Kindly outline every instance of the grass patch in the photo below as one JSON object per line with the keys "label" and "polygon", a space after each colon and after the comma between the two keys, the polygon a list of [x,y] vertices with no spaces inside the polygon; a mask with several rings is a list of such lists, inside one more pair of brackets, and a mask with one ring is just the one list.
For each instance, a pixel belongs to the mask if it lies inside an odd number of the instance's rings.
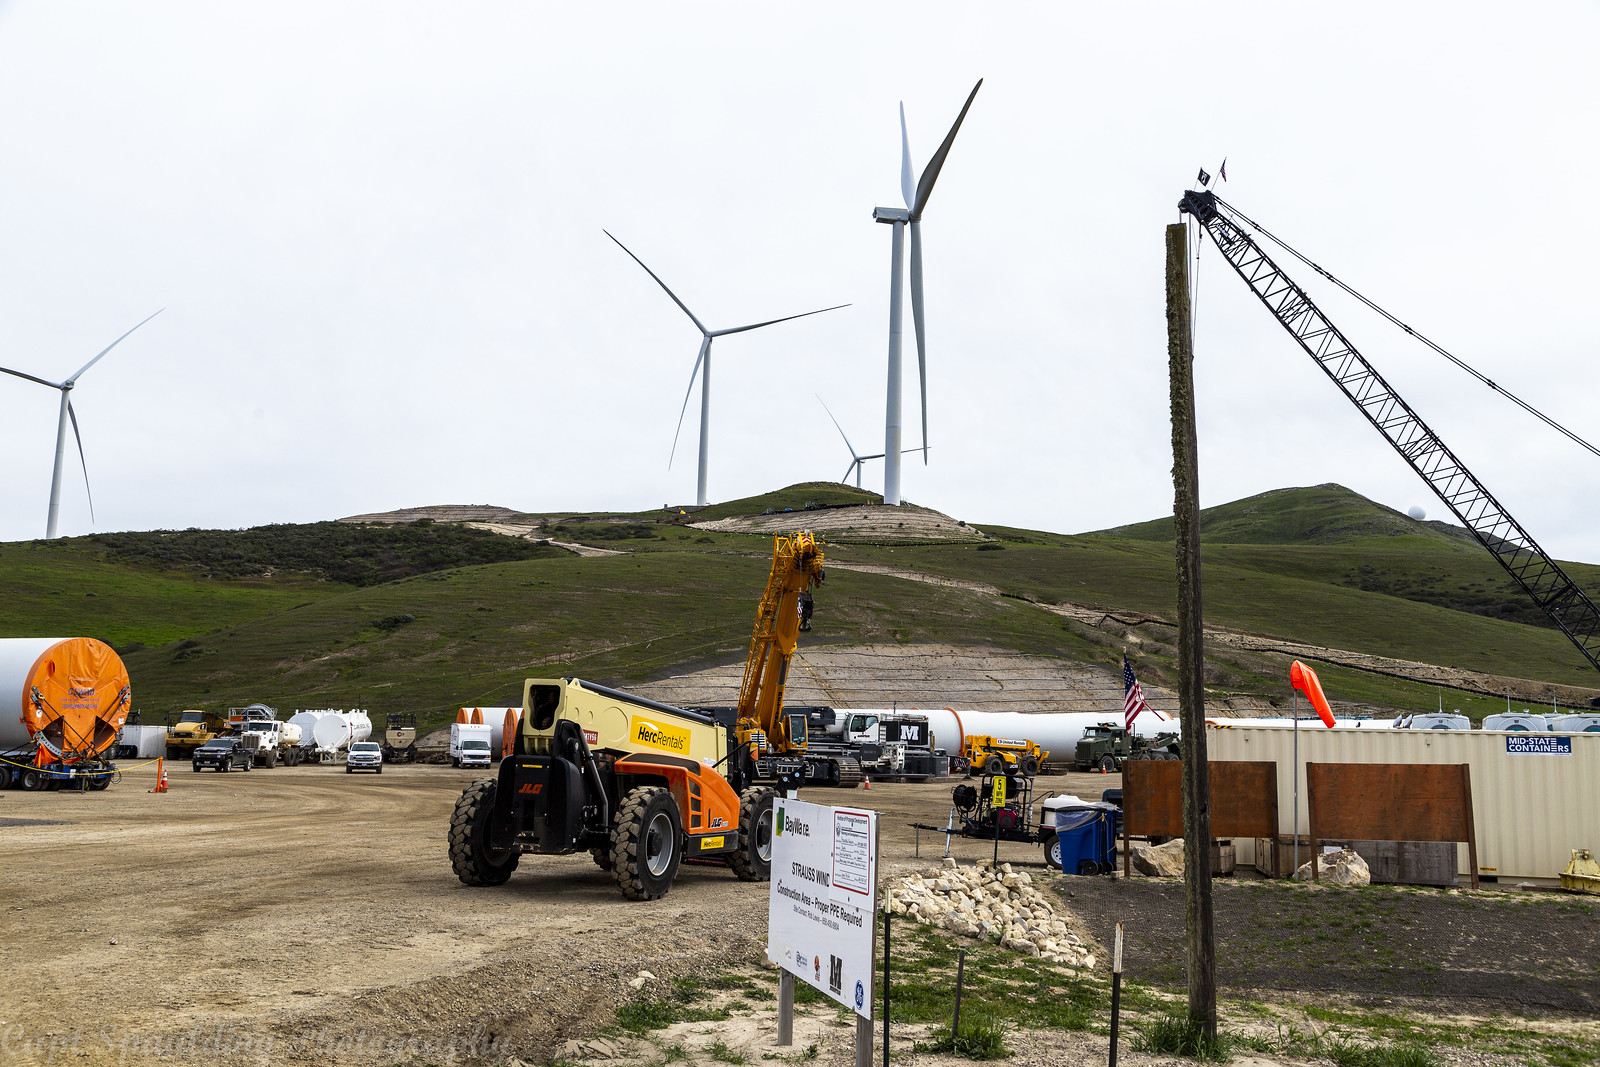
{"label": "grass patch", "polygon": [[747,1057],[730,1047],[720,1039],[713,1044],[709,1050],[710,1057],[719,1062],[737,1065],[747,1064]]}
{"label": "grass patch", "polygon": [[1169,1014],[1152,1018],[1137,1026],[1132,1044],[1135,1050],[1160,1055],[1177,1055],[1208,1062],[1226,1062],[1231,1056],[1228,1037],[1220,1033],[1213,1037],[1207,1036],[1203,1027],[1185,1017]]}
{"label": "grass patch", "polygon": [[938,1027],[932,1032],[930,1041],[918,1043],[915,1047],[916,1051],[952,1054],[975,1060],[989,1060],[1007,1058],[1010,1053],[1005,1041],[1004,1027],[1000,1024],[981,1017],[968,1022],[964,1020],[959,1033],[954,1033],[949,1026]]}

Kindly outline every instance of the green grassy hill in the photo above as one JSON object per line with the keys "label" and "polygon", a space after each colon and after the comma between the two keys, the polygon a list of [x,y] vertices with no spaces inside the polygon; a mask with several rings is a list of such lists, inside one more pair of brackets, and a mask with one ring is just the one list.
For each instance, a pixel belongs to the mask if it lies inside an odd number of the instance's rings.
{"label": "green grassy hill", "polygon": [[[281,708],[364,705],[374,712],[415,711],[428,723],[441,722],[459,705],[513,703],[526,675],[577,674],[621,685],[742,658],[771,554],[766,537],[691,529],[673,512],[626,515],[560,513],[534,517],[556,538],[623,550],[623,555],[581,558],[555,548],[447,524],[279,526],[250,531],[125,534],[0,545],[0,636],[85,635],[103,638],[122,651],[135,681],[136,706],[152,716],[183,707],[222,707],[260,700]],[[1600,687],[1600,679],[1558,631],[1535,623],[1487,554],[1441,524],[1416,523],[1337,486],[1269,493],[1205,512],[1204,593],[1208,623],[1301,641],[1569,685]],[[1076,537],[985,526],[997,542],[983,545],[829,546],[830,559],[985,583],[1003,597],[837,567],[819,594],[814,642],[990,645],[1081,662],[1117,663],[1129,641],[1115,622],[1093,627],[1041,611],[1029,600],[1171,616],[1174,601],[1170,519]],[[1214,651],[1207,662],[1212,692],[1287,698],[1284,657]],[[1413,712],[1434,706],[1433,688],[1329,666],[1318,669],[1334,696]],[[864,501],[870,495],[839,485],[813,483],[722,506],[695,518]],[[1147,681],[1171,683],[1173,663],[1171,628],[1141,626],[1136,658]],[[1478,715],[1497,709],[1495,698],[1450,694],[1449,704]],[[1600,587],[1600,568],[1574,564],[1570,573],[1588,588]]]}

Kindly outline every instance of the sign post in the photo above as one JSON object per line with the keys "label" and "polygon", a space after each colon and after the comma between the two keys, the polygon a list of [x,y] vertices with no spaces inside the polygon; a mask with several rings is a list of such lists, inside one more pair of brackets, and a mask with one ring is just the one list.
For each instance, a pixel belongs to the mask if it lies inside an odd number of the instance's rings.
{"label": "sign post", "polygon": [[[785,972],[792,1012],[792,975],[858,1015],[857,1063],[870,1062],[874,992],[873,975],[878,863],[878,819],[875,811],[829,807],[781,797],[775,802],[772,873],[769,889],[769,923],[768,958]],[[785,1028],[780,1003],[780,1038],[792,1036],[792,1022]],[[865,1033],[865,1062],[861,1047]]]}

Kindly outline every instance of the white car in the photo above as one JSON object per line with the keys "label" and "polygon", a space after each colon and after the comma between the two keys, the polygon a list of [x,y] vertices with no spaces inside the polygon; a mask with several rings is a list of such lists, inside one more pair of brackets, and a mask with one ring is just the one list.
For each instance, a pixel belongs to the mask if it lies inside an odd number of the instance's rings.
{"label": "white car", "polygon": [[381,747],[377,742],[363,741],[352,744],[347,751],[346,768],[347,773],[352,773],[358,770],[371,770],[381,774],[383,769],[383,759]]}

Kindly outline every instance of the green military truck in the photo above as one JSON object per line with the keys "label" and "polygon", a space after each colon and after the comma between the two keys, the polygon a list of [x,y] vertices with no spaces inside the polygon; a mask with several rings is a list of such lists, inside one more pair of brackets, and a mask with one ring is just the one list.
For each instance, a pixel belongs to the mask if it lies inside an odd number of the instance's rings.
{"label": "green military truck", "polygon": [[1087,727],[1075,748],[1075,766],[1078,771],[1103,771],[1110,773],[1121,771],[1127,760],[1136,758],[1179,759],[1179,739],[1177,733],[1165,733],[1152,737],[1139,737],[1131,735],[1124,727],[1106,724]]}

